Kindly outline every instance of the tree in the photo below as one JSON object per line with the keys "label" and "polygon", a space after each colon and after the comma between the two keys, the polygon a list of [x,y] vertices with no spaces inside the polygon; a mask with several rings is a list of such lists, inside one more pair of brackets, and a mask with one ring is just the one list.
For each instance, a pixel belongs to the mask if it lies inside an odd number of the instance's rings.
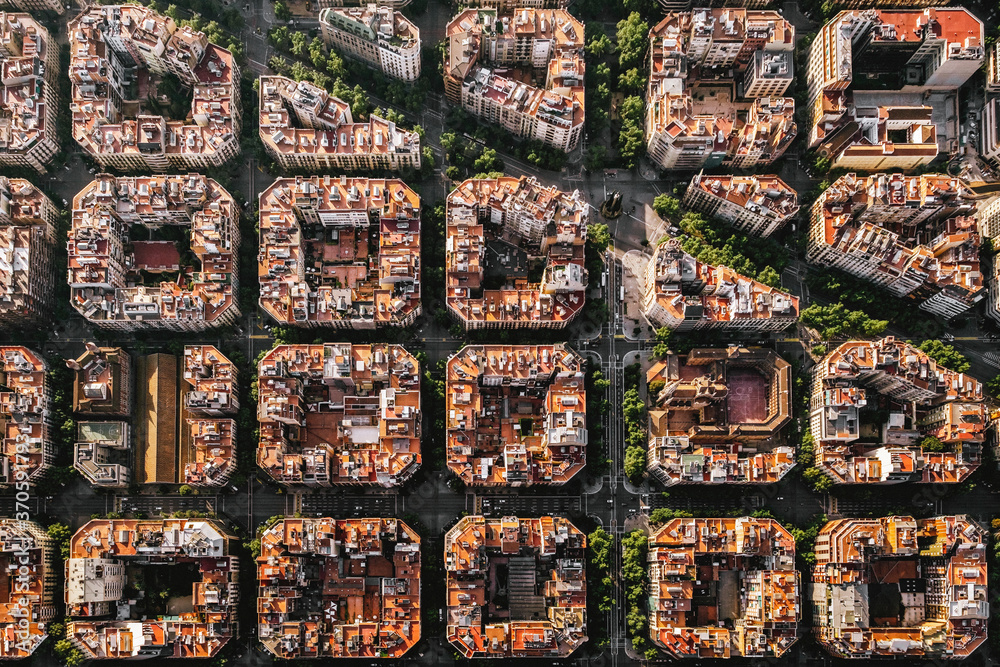
{"label": "tree", "polygon": [[832,479],[816,467],[809,467],[803,471],[802,476],[804,481],[811,486],[814,491],[818,493],[826,493],[832,488],[833,484]]}
{"label": "tree", "polygon": [[652,402],[665,387],[665,380],[661,379],[656,379],[649,383],[647,394]]}
{"label": "tree", "polygon": [[638,165],[639,158],[645,146],[643,125],[644,121],[644,103],[642,98],[637,96],[630,96],[623,100],[620,113],[622,121],[622,125],[619,136],[619,153],[627,167],[632,168]]}
{"label": "tree", "polygon": [[770,266],[765,266],[763,270],[757,275],[757,280],[771,287],[777,288],[781,288],[781,281],[780,276],[774,268]]}
{"label": "tree", "polygon": [[586,53],[593,58],[598,59],[612,52],[614,48],[607,34],[602,31],[600,34],[590,39],[585,46]]}
{"label": "tree", "polygon": [[637,446],[631,446],[626,448],[623,468],[626,475],[633,483],[638,483],[641,479],[646,470],[646,452],[645,448]]}
{"label": "tree", "polygon": [[680,202],[677,198],[665,193],[661,193],[654,198],[652,206],[655,212],[662,218],[667,218],[672,219],[676,217],[680,210]]}
{"label": "tree", "polygon": [[634,67],[627,70],[623,71],[619,77],[619,89],[628,94],[640,94],[645,90],[646,84],[646,79],[642,70],[637,67]]}
{"label": "tree", "polygon": [[276,18],[281,21],[287,21],[292,19],[292,13],[282,0],[276,0],[273,9]]}
{"label": "tree", "polygon": [[198,491],[193,487],[189,485],[185,484],[180,487],[178,493],[183,496],[194,495],[198,495]]}
{"label": "tree", "polygon": [[611,243],[611,237],[608,225],[603,223],[590,223],[587,229],[587,242],[590,246],[592,250],[602,254],[608,248]]}
{"label": "tree", "polygon": [[587,148],[587,154],[585,160],[585,165],[588,170],[593,171],[597,171],[604,167],[607,153],[606,147],[601,144],[593,144]]}
{"label": "tree", "polygon": [[986,382],[986,388],[989,394],[995,398],[1000,397],[1000,375],[997,375],[990,380]]}
{"label": "tree", "polygon": [[968,371],[971,365],[968,359],[951,345],[943,343],[939,340],[935,339],[928,339],[920,343],[919,348],[938,363],[954,371],[961,373]]}
{"label": "tree", "polygon": [[639,13],[633,11],[628,17],[617,23],[617,43],[619,55],[619,66],[624,70],[634,67],[640,67],[645,65],[644,58],[648,44],[649,24],[644,21]]}
{"label": "tree", "polygon": [[497,154],[496,150],[492,148],[486,148],[473,163],[473,171],[480,172],[504,171],[504,164]]}
{"label": "tree", "polygon": [[445,175],[451,180],[457,180],[460,176],[460,171],[458,167],[454,165],[449,165],[445,171]]}
{"label": "tree", "polygon": [[920,445],[921,449],[926,452],[942,452],[946,449],[944,444],[937,438],[933,436],[928,436],[921,440]]}

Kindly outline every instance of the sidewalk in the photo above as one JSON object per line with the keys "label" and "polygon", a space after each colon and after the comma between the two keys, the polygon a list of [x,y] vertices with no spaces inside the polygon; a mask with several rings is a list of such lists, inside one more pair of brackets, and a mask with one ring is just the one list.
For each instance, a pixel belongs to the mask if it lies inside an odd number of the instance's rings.
{"label": "sidewalk", "polygon": [[[626,339],[632,342],[649,338],[646,328],[650,326],[641,309],[641,302],[644,292],[643,286],[645,273],[650,257],[644,253],[634,250],[628,252],[622,257],[623,275],[623,281],[625,289],[624,320],[622,329]],[[634,333],[636,328],[640,329],[637,337]]]}

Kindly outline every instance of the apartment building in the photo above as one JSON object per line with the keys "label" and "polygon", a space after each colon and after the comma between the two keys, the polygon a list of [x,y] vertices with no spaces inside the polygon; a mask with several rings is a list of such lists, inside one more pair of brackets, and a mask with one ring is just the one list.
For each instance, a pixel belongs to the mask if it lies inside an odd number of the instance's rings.
{"label": "apartment building", "polygon": [[410,326],[421,313],[420,196],[400,179],[334,178],[327,176],[280,178],[259,195],[259,243],[258,266],[261,308],[278,323],[306,327],[326,327],[340,329],[373,329],[386,326]]}
{"label": "apartment building", "polygon": [[810,212],[810,225],[806,257],[810,262],[839,269],[880,286],[895,296],[912,299],[920,303],[920,309],[950,320],[971,308],[986,295],[979,259],[980,238],[975,217],[976,203],[960,179],[942,174],[907,175],[881,173],[860,178],[853,174],[844,175],[818,197]]}
{"label": "apartment building", "polygon": [[986,76],[986,82],[985,89],[987,93],[1000,93],[1000,44],[995,42],[989,49],[987,57]]}
{"label": "apartment building", "polygon": [[707,483],[761,484],[779,482],[795,465],[795,448],[787,445],[777,435],[791,419],[791,365],[769,349],[731,346],[727,348],[696,348],[683,357],[672,353],[649,368],[646,378],[648,385],[661,388],[649,394],[647,471],[665,486]]}
{"label": "apartment building", "polygon": [[1000,97],[990,97],[986,101],[982,111],[981,140],[980,155],[995,166],[1000,166]]}
{"label": "apartment building", "polygon": [[336,519],[328,518],[286,518],[266,527],[260,537],[261,552],[257,560],[258,597],[257,604],[259,642],[278,659],[352,658],[401,658],[421,639],[420,536],[410,527],[395,518]]}
{"label": "apartment building", "polygon": [[55,459],[51,388],[48,381],[48,365],[42,356],[24,346],[0,346],[0,433],[2,437],[2,455],[0,459],[0,487],[7,488],[24,481],[33,486],[42,478]]}
{"label": "apartment building", "polygon": [[[772,3],[768,0],[698,0],[697,7],[737,7],[747,9],[762,9],[767,7]],[[660,6],[667,12],[685,12],[690,11],[695,4],[694,0],[659,0]]]}
{"label": "apartment building", "polygon": [[788,99],[780,97],[788,90],[794,80],[793,67],[793,53],[786,51],[771,51],[759,50],[754,52],[752,61],[748,64],[743,81],[743,97],[750,99],[777,97],[781,99]]}
{"label": "apartment building", "polygon": [[0,633],[3,637],[0,647],[0,660],[16,660],[30,657],[48,636],[46,625],[59,613],[55,603],[55,593],[59,584],[55,561],[58,545],[42,526],[32,521],[1,518],[0,523],[0,567],[6,574],[2,589],[4,602],[0,604]]}
{"label": "apartment building", "polygon": [[84,419],[77,421],[77,430],[74,445],[74,467],[92,486],[106,488],[125,488],[130,483],[133,465],[129,423],[125,420],[132,415],[132,361],[128,352],[118,347],[101,347],[88,340],[84,353],[75,359],[66,359],[66,366],[74,372],[73,391],[73,412]]}
{"label": "apartment building", "polygon": [[801,615],[800,576],[795,567],[795,541],[790,532],[775,520],[742,517],[705,519],[683,518],[673,519],[657,529],[649,538],[648,565],[650,601],[649,630],[652,643],[672,659],[714,659],[721,658],[774,659],[782,657],[797,639]]}
{"label": "apartment building", "polygon": [[268,352],[258,364],[258,417],[261,438],[257,446],[257,463],[276,481],[292,487],[326,487],[341,485],[396,487],[410,478],[420,466],[420,373],[418,361],[400,345],[329,343],[321,345],[280,345]]}
{"label": "apartment building", "polygon": [[367,122],[354,123],[349,104],[307,81],[296,82],[281,76],[262,76],[259,80],[259,136],[267,151],[283,169],[388,170],[419,169],[421,165],[420,137],[414,132],[405,130],[373,113]]}
{"label": "apartment building", "polygon": [[8,168],[29,168],[44,174],[47,165],[60,150],[58,134],[56,127],[59,101],[59,49],[55,42],[51,41],[48,31],[28,14],[0,11],[0,111],[0,166]]}
{"label": "apartment building", "polygon": [[864,660],[893,659],[910,661],[933,660],[961,660],[970,656],[986,640],[989,618],[986,531],[967,516],[941,516],[916,520],[908,515],[868,519],[843,518],[831,521],[820,530],[815,543],[816,564],[812,568],[811,580],[814,632],[820,644],[834,657]]}
{"label": "apartment building", "polygon": [[[449,312],[466,330],[489,329],[563,329],[583,310],[588,282],[584,253],[589,215],[588,206],[579,191],[568,193],[542,186],[532,176],[466,180],[448,195],[446,202],[446,302]],[[546,264],[539,281],[530,274],[529,264],[543,259]]]}
{"label": "apartment building", "polygon": [[[89,321],[102,328],[129,331],[152,329],[195,331],[234,323],[240,315],[236,297],[239,273],[235,266],[240,245],[239,212],[230,194],[212,179],[199,175],[117,177],[107,174],[100,174],[73,199],[72,223],[68,244],[68,276],[72,306]],[[190,241],[182,253],[179,249],[186,238]]]}
{"label": "apartment building", "polygon": [[9,6],[22,12],[51,12],[61,15],[64,11],[71,10],[77,10],[86,4],[79,0],[6,0],[3,4]]}
{"label": "apartment building", "polygon": [[414,82],[419,78],[421,67],[421,46],[419,28],[393,7],[370,3],[362,7],[333,7],[321,9],[318,17],[322,38],[327,47],[346,57],[358,60],[378,69],[388,76],[407,82]]}
{"label": "apartment building", "polygon": [[[313,6],[317,9],[323,9],[331,7],[344,7],[367,6],[371,4],[371,0],[315,0]],[[394,9],[401,9],[409,5],[412,0],[377,0],[377,4],[380,6],[390,7]]]}
{"label": "apartment building", "polygon": [[117,347],[101,347],[88,340],[85,352],[75,359],[66,360],[67,367],[74,371],[73,396],[73,412],[92,417],[128,417],[132,411],[132,390],[131,359],[127,351]]}
{"label": "apartment building", "polygon": [[956,119],[937,125],[933,116],[946,117],[950,106],[941,95],[955,92],[981,67],[984,56],[984,23],[963,7],[934,7],[923,9],[854,9],[840,12],[822,28],[811,45],[807,75],[811,127],[808,145],[837,167],[868,170],[913,169],[934,160],[939,153],[958,149]]}
{"label": "apartment building", "polygon": [[[465,516],[446,533],[444,551],[447,593],[447,637],[452,647],[464,658],[566,658],[586,642],[586,536],[565,518],[550,516],[537,518]],[[500,585],[506,585],[508,594],[505,598],[487,597],[487,591],[494,591]],[[507,572],[501,580],[500,567]]]}
{"label": "apartment building", "polygon": [[[204,33],[176,25],[173,20],[140,5],[92,5],[69,23],[70,65],[69,74],[72,86],[73,137],[102,168],[163,173],[173,170],[202,170],[220,166],[239,154],[242,113],[239,66],[229,51],[209,42]],[[130,98],[139,87],[153,97],[161,79],[169,73],[194,92],[189,120],[170,120],[159,114],[146,97],[136,100]]]}
{"label": "apartment building", "polygon": [[657,247],[648,263],[644,277],[642,311],[647,320],[656,327],[665,327],[681,331],[712,329],[759,331],[781,331],[796,323],[799,312],[799,301],[797,297],[738,274],[727,267],[704,264],[682,250],[677,239],[669,239]]}
{"label": "apartment building", "polygon": [[231,361],[212,345],[189,345],[184,348],[181,362],[184,383],[189,389],[183,393],[181,413],[187,415],[182,425],[181,463],[183,470],[181,482],[198,487],[221,487],[228,483],[236,468],[235,449],[236,422],[232,417],[239,409],[238,370]]}
{"label": "apartment building", "polygon": [[227,357],[212,345],[186,345],[183,352],[183,379],[190,389],[184,393],[183,402],[185,409],[190,412],[212,417],[221,417],[234,414],[239,410],[238,370]]}
{"label": "apartment building", "polygon": [[[237,605],[239,594],[239,559],[231,553],[234,537],[215,519],[165,519],[161,520],[97,519],[87,523],[76,532],[70,542],[70,555],[65,564],[66,637],[89,660],[169,658],[186,659],[215,657],[238,633]],[[130,590],[150,590],[154,584],[169,590],[168,578],[191,578],[192,599],[177,612],[157,612],[151,595],[132,597]]]}
{"label": "apartment building", "polygon": [[564,9],[546,10],[519,4],[512,14],[490,8],[466,9],[455,16],[445,29],[447,42],[444,58],[444,79],[445,95],[449,101],[521,138],[537,140],[566,152],[576,149],[583,132],[584,118],[584,26]]}
{"label": "apartment building", "polygon": [[[959,483],[965,481],[981,463],[981,453],[991,419],[984,401],[982,383],[969,375],[944,368],[919,349],[890,336],[878,341],[850,341],[835,348],[813,369],[810,404],[810,431],[815,443],[815,464],[837,484],[883,484],[910,481],[928,483]],[[928,435],[938,439],[944,447],[942,452],[925,445]]]}
{"label": "apartment building", "polygon": [[9,330],[35,325],[52,314],[55,274],[53,264],[58,216],[58,210],[52,201],[39,189],[24,179],[0,177],[0,325]]}
{"label": "apartment building", "polygon": [[77,421],[74,445],[73,462],[74,467],[91,486],[108,489],[119,489],[128,487],[132,479],[134,453],[131,438],[131,429],[128,421]]}
{"label": "apartment building", "polygon": [[714,175],[706,176],[700,171],[688,185],[683,201],[685,207],[722,220],[750,235],[766,238],[781,228],[798,214],[797,192],[776,175],[743,176],[729,175]]}
{"label": "apartment building", "polygon": [[527,486],[541,484],[563,485],[582,470],[585,464],[588,436],[586,420],[585,360],[565,344],[548,345],[502,345],[466,346],[448,358],[446,372],[446,417],[448,467],[468,486]]}
{"label": "apartment building", "polygon": [[743,169],[749,169],[770,164],[779,158],[783,154],[797,134],[797,126],[794,119],[794,100],[790,98],[765,98],[755,99],[750,108],[745,123],[738,124],[731,135],[726,156],[723,160],[723,165]]}
{"label": "apartment building", "polygon": [[[646,101],[645,137],[648,155],[659,167],[669,170],[695,170],[726,164],[742,168],[767,165],[781,157],[796,135],[793,99],[782,97],[793,79],[794,27],[775,11],[728,7],[691,9],[670,7],[667,16],[650,30],[650,72]],[[745,114],[746,103],[737,104],[737,97],[756,99]]]}

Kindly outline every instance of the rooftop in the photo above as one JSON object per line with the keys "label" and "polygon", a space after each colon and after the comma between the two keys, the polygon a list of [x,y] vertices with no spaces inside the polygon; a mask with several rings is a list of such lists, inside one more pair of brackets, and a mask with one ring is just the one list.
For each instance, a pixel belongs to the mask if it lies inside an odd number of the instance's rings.
{"label": "rooftop", "polygon": [[650,472],[665,484],[700,483],[773,483],[779,481],[795,464],[794,448],[784,445],[777,434],[791,420],[791,366],[774,352],[760,348],[733,347],[723,349],[694,348],[684,358],[671,354],[653,365],[647,372],[647,382],[663,381],[663,388],[649,399]]}
{"label": "rooftop", "polygon": [[[66,562],[66,602],[68,615],[73,619],[67,625],[67,635],[88,659],[143,657],[204,658],[215,656],[236,634],[237,559],[229,554],[230,537],[218,522],[206,519],[122,520],[97,519],[87,523],[75,533],[70,543],[70,557]],[[151,578],[158,565],[171,568],[181,578],[188,572],[195,574],[188,611],[151,618],[146,617],[147,608],[130,604],[124,596],[124,586],[136,586],[135,569],[143,565],[145,574]],[[124,601],[126,607],[117,609],[118,620],[99,619],[112,614],[112,606]]]}
{"label": "rooftop", "polygon": [[257,463],[279,482],[294,485],[364,484],[391,487],[405,482],[420,466],[420,374],[417,360],[399,345],[327,344],[321,345],[279,345],[265,355],[258,365],[258,419],[260,423],[260,441],[257,447]]}
{"label": "rooftop", "polygon": [[[548,516],[537,519],[512,517],[492,518],[465,516],[445,536],[445,568],[447,572],[447,637],[453,648],[466,658],[566,657],[586,642],[586,575],[585,560],[586,536],[565,518]],[[503,596],[495,591],[506,584],[507,595]]]}
{"label": "rooftop", "polygon": [[654,291],[655,304],[665,312],[667,320],[674,322],[737,322],[741,320],[781,318],[791,323],[797,319],[799,311],[799,298],[736,273],[727,267],[704,264],[682,250],[676,239],[669,239],[657,247],[651,260],[646,289]]}
{"label": "rooftop", "polygon": [[258,273],[261,286],[260,306],[280,323],[365,328],[406,324],[420,312],[420,197],[400,179],[376,179],[321,176],[300,177],[279,179],[260,194],[260,248],[258,256]]}
{"label": "rooftop", "polygon": [[0,425],[2,440],[2,456],[0,460],[0,484],[8,485],[26,478],[29,483],[35,483],[43,476],[52,456],[51,429],[51,396],[47,378],[48,365],[41,356],[25,347],[17,346],[0,346]]}
{"label": "rooftop", "polygon": [[88,341],[84,354],[74,360],[67,360],[67,366],[75,372],[73,392],[73,411],[88,414],[120,415],[124,416],[130,414],[131,394],[130,359],[128,353],[117,347],[100,347]]}
{"label": "rooftop", "polygon": [[[73,307],[94,323],[124,321],[148,323],[150,327],[170,327],[191,319],[203,328],[222,324],[235,313],[233,262],[239,246],[239,215],[231,195],[215,181],[202,175],[117,177],[101,173],[75,197],[68,246],[68,276]],[[190,236],[173,232],[179,227],[190,229]],[[152,240],[139,242],[140,232]],[[131,228],[138,226],[146,227],[149,231]]]}
{"label": "rooftop", "polygon": [[790,532],[775,520],[744,517],[716,519],[673,518],[649,537],[650,633],[654,644],[673,658],[779,658],[797,639],[797,624],[801,614],[799,574],[795,569],[795,541]]}
{"label": "rooftop", "polygon": [[260,80],[259,131],[261,140],[273,151],[281,154],[326,156],[339,155],[371,155],[419,152],[419,137],[416,133],[398,128],[396,124],[372,114],[368,122],[354,123],[349,105],[338,98],[330,96],[325,90],[305,81],[296,82],[281,76],[262,76]]}
{"label": "rooftop", "polygon": [[21,659],[32,655],[48,636],[43,621],[55,616],[54,596],[56,585],[55,562],[56,544],[41,526],[32,522],[0,518],[0,571],[17,573],[13,576],[5,576],[0,595],[3,600],[0,604],[0,659]]}
{"label": "rooftop", "polygon": [[588,438],[586,424],[586,394],[584,386],[584,359],[564,344],[549,345],[503,345],[467,346],[449,358],[446,373],[446,417],[448,467],[468,485],[502,485],[563,484],[583,469]]}
{"label": "rooftop", "polygon": [[389,518],[377,519],[285,518],[266,529],[261,536],[261,554],[257,560],[259,594],[257,600],[258,628],[261,643],[278,658],[401,658],[421,639],[420,540],[418,534],[403,522]]}
{"label": "rooftop", "polygon": [[[542,186],[531,176],[466,180],[448,195],[446,213],[447,244],[446,249],[446,298],[450,311],[466,324],[531,326],[545,321],[564,327],[583,309],[588,279],[583,260],[589,214],[587,205],[578,191],[568,193]],[[526,267],[528,259],[545,257],[546,264],[540,280],[532,279]]]}
{"label": "rooftop", "polygon": [[49,108],[49,101],[56,98],[58,88],[57,79],[58,49],[51,46],[48,31],[28,14],[2,11],[0,16],[0,108],[3,112],[0,121],[0,153],[18,154],[25,153],[47,137],[57,142],[55,128],[48,125],[55,120],[56,112]]}
{"label": "rooftop", "polygon": [[[964,481],[979,465],[988,420],[982,383],[968,375],[944,368],[919,349],[890,336],[881,340],[846,342],[832,350],[815,369],[813,377],[811,431],[817,445],[816,464],[837,483],[873,483],[907,481],[955,483]],[[937,437],[948,447],[944,452],[924,451],[921,442],[928,434]],[[951,405],[962,405],[962,409],[952,409]],[[885,411],[880,417],[877,408]]]}
{"label": "rooftop", "polygon": [[829,522],[821,530],[816,541],[816,563],[812,569],[812,597],[816,610],[814,631],[823,647],[840,658],[871,658],[886,657],[964,659],[986,640],[988,615],[986,532],[966,516],[944,516],[915,520],[907,515],[872,519],[840,519]]}
{"label": "rooftop", "polygon": [[[138,157],[158,155],[166,157],[222,152],[238,141],[240,103],[236,63],[229,51],[209,42],[204,33],[185,27],[179,29],[173,20],[139,5],[97,5],[89,8],[69,23],[70,63],[69,75],[72,85],[73,136],[90,155],[115,154],[132,154]],[[191,112],[187,121],[173,121],[157,115],[145,115],[119,120],[122,89],[128,85],[120,79],[122,66],[130,66],[134,61],[142,71],[148,69],[161,75],[166,69],[194,90]]]}

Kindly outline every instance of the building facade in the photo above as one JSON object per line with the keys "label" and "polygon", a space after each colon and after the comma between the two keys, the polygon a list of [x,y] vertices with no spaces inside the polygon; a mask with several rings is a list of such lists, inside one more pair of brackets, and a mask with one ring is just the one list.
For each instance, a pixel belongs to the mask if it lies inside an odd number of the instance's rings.
{"label": "building facade", "polygon": [[353,123],[350,105],[307,81],[296,82],[281,76],[262,76],[259,80],[259,135],[268,153],[284,169],[333,169],[341,171],[419,169],[421,165],[420,137],[417,133],[397,127],[395,123],[372,114],[367,122]]}
{"label": "building facade", "polygon": [[747,234],[766,238],[781,228],[798,214],[797,192],[775,175],[745,176],[725,175],[714,175],[706,176],[701,172],[688,184],[683,201],[685,207],[722,220]]}
{"label": "building facade", "polygon": [[713,329],[757,331],[780,331],[796,324],[799,312],[799,301],[797,297],[735,273],[727,267],[704,264],[682,250],[676,239],[669,239],[658,246],[649,261],[644,275],[642,310],[644,315],[653,326],[682,331]]}
{"label": "building facade", "polygon": [[400,12],[388,6],[370,4],[357,8],[325,8],[319,12],[319,24],[323,40],[329,48],[344,56],[364,62],[380,70],[388,76],[408,82],[413,82],[420,77],[421,63],[421,46],[419,29]]}

